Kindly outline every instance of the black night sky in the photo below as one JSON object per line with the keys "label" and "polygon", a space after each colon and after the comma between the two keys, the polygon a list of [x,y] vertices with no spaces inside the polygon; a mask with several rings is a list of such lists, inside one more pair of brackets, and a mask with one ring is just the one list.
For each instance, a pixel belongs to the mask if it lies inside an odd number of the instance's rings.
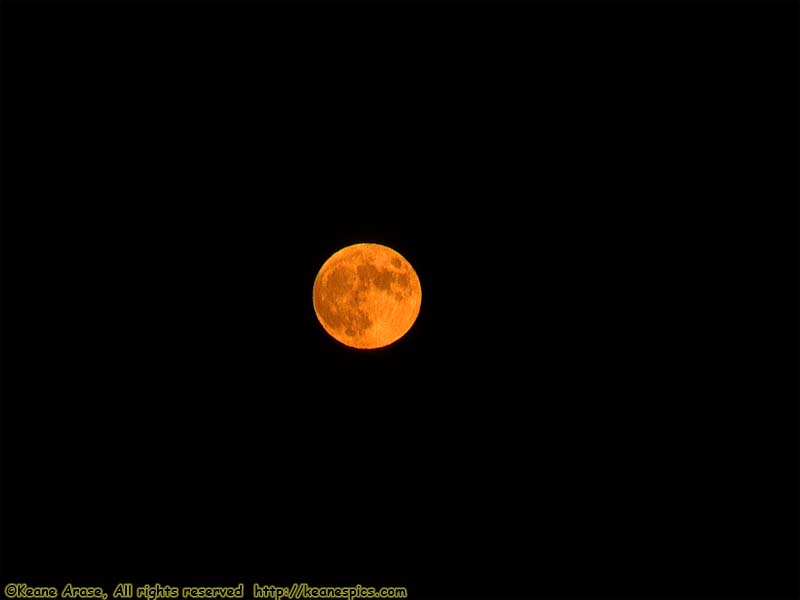
{"label": "black night sky", "polygon": [[[278,584],[406,586],[413,598],[787,597],[797,594],[797,42],[797,7],[789,3],[352,3],[6,3],[3,8],[3,581],[35,585]],[[317,270],[331,253],[356,241],[387,244],[408,258],[422,281],[422,308],[414,328],[396,344],[374,352],[352,351],[328,337],[315,318],[310,295]]]}

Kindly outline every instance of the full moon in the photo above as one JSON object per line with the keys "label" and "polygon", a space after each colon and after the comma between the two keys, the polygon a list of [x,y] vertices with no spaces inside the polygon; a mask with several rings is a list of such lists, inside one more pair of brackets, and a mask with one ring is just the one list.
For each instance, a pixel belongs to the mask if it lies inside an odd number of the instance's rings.
{"label": "full moon", "polygon": [[408,261],[396,251],[383,245],[371,243],[360,243],[342,248],[325,261],[317,274],[313,288],[313,305],[318,320],[327,333],[340,342],[353,348],[366,349],[380,348],[393,343],[405,335],[413,325],[419,313],[421,302],[421,288],[418,276]]}

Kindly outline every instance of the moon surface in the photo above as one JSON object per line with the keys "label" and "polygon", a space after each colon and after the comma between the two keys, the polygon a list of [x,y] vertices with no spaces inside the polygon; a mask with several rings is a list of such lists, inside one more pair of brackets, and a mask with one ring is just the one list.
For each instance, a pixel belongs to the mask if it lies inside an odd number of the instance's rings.
{"label": "moon surface", "polygon": [[333,254],[320,268],[313,286],[313,304],[316,315],[321,325],[333,338],[350,347],[362,349],[372,349],[384,347],[403,337],[411,328],[419,313],[421,302],[421,288],[418,276],[408,261],[396,251],[386,246],[372,243],[361,243],[345,247]]}

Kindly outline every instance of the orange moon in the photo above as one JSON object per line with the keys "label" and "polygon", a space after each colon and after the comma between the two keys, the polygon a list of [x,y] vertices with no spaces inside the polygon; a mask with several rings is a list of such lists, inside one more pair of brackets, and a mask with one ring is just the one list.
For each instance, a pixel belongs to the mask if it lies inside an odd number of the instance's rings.
{"label": "orange moon", "polygon": [[419,313],[421,302],[421,288],[418,276],[408,261],[396,251],[386,246],[372,243],[360,243],[342,248],[324,262],[317,275],[313,287],[313,304],[316,315],[323,328],[335,339],[348,346],[361,349],[375,349],[389,345],[401,338],[410,330]]}

